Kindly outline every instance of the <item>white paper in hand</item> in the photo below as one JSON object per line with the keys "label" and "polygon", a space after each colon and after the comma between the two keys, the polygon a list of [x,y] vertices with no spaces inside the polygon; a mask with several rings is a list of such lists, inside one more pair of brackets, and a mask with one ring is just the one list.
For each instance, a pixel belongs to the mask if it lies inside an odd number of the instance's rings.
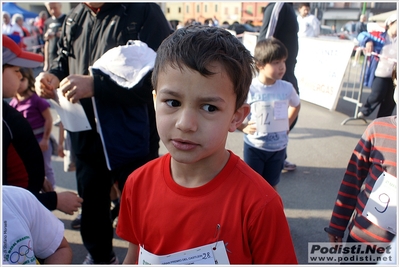
{"label": "white paper in hand", "polygon": [[57,89],[56,92],[56,100],[51,99],[52,106],[55,108],[59,115],[62,123],[65,129],[72,132],[77,132],[82,131],[91,130],[91,127],[84,110],[80,103],[81,102],[75,103],[71,103],[63,96],[61,91]]}

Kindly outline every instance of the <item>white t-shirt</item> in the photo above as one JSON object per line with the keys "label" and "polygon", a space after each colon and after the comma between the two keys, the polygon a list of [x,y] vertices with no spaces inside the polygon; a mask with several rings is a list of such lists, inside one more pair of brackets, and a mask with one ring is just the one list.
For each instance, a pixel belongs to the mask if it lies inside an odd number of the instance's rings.
{"label": "white t-shirt", "polygon": [[390,78],[392,75],[393,70],[395,63],[396,58],[397,60],[397,37],[393,38],[391,38],[387,33],[385,43],[380,53],[381,57],[380,58],[375,72],[375,76],[385,78]]}
{"label": "white t-shirt", "polygon": [[47,258],[57,250],[63,239],[64,235],[64,225],[59,219],[40,203],[32,193],[20,187],[3,185],[2,188],[2,224],[2,234],[3,264],[37,264],[36,257],[43,259]]}
{"label": "white t-shirt", "polygon": [[281,80],[276,80],[275,84],[271,85],[265,85],[259,81],[258,76],[252,80],[247,99],[247,103],[251,105],[251,111],[248,117],[248,121],[255,121],[256,123],[257,130],[253,135],[249,134],[244,134],[244,140],[247,144],[262,150],[269,151],[279,151],[285,148],[288,143],[288,136],[287,131],[289,130],[288,107],[297,107],[300,103],[300,99],[293,86],[291,83]]}
{"label": "white t-shirt", "polygon": [[13,28],[10,22],[10,24],[4,24],[3,22],[2,27],[2,34],[3,34],[7,35],[12,34],[12,28]]}
{"label": "white t-shirt", "polygon": [[315,37],[319,36],[320,32],[320,23],[318,19],[313,15],[309,15],[303,18],[302,16],[298,15],[297,18],[299,29],[298,33],[298,37]]}
{"label": "white t-shirt", "polygon": [[18,33],[20,37],[24,37],[24,32],[22,28],[17,24],[16,24],[12,25],[12,26],[10,30],[10,34]]}

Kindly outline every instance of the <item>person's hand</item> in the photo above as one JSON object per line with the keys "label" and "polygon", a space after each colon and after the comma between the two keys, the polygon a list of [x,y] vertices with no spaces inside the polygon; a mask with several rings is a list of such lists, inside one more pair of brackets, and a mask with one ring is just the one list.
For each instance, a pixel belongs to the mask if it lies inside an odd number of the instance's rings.
{"label": "person's hand", "polygon": [[373,53],[374,46],[372,41],[368,41],[370,42],[367,42],[364,49],[364,53],[367,55],[371,54],[372,51]]}
{"label": "person's hand", "polygon": [[342,237],[336,236],[337,235],[333,235],[329,233],[328,232],[328,237],[331,244],[340,243],[342,242]]}
{"label": "person's hand", "polygon": [[55,97],[55,89],[58,88],[59,84],[59,79],[54,75],[50,73],[46,72],[42,72],[36,77],[35,82],[35,90],[37,94],[41,97],[49,99],[54,99]]}
{"label": "person's hand", "polygon": [[45,177],[42,188],[42,192],[47,193],[45,192],[50,192],[54,191],[53,187],[50,181]]}
{"label": "person's hand", "polygon": [[72,215],[73,215],[74,212],[78,211],[78,208],[81,207],[81,204],[84,200],[75,193],[70,191],[64,191],[66,192],[61,192],[57,193],[57,209],[67,214]]}
{"label": "person's hand", "polygon": [[254,121],[248,121],[248,123],[245,128],[244,127],[242,131],[247,134],[253,135],[256,131],[257,130],[256,126],[256,122]]}
{"label": "person's hand", "polygon": [[61,90],[63,95],[72,103],[77,103],[80,99],[92,97],[94,94],[94,80],[92,76],[84,75],[70,75],[61,81],[59,89]]}
{"label": "person's hand", "polygon": [[58,144],[57,153],[59,157],[63,158],[65,156],[63,144]]}
{"label": "person's hand", "polygon": [[43,150],[43,152],[48,150],[49,146],[49,139],[46,139],[42,138],[42,139],[39,143],[39,145],[41,149],[42,152]]}

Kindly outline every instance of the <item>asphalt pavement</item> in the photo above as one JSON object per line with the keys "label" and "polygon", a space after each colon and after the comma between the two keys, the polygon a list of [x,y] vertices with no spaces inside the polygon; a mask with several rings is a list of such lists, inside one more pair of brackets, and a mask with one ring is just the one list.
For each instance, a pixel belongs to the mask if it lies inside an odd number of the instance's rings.
{"label": "asphalt pavement", "polygon": [[[298,122],[290,134],[288,149],[288,160],[297,164],[297,170],[282,173],[281,181],[278,186],[278,191],[282,197],[298,260],[300,264],[308,264],[308,242],[328,242],[327,235],[322,228],[328,225],[337,192],[352,152],[367,125],[363,120],[351,120],[344,125],[340,124],[346,119],[354,115],[355,105],[343,99],[341,94],[336,110],[332,111],[308,102],[302,101]],[[71,228],[70,223],[77,215],[66,215],[58,211],[54,211],[55,215],[65,223],[65,235],[73,250],[73,264],[81,264],[85,258],[87,252],[82,243],[80,232]],[[64,173],[63,168],[63,160],[58,157],[53,157],[53,165],[56,175],[57,191],[70,190],[76,191],[75,173]],[[243,134],[237,131],[228,135],[227,148],[242,157],[243,149]],[[127,251],[128,243],[115,235],[113,245],[121,263]],[[363,100],[365,100],[371,89],[365,88],[363,92]],[[58,127],[53,127],[53,134],[58,137]],[[375,118],[375,112],[367,119],[368,123]],[[160,154],[166,153],[165,147],[161,144]],[[54,118],[57,113],[53,112]]]}

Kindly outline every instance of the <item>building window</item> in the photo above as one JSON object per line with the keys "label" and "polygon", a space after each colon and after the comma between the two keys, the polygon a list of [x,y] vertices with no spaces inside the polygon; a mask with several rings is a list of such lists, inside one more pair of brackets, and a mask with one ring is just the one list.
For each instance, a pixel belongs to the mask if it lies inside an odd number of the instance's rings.
{"label": "building window", "polygon": [[189,13],[189,5],[186,5],[186,13]]}
{"label": "building window", "polygon": [[248,6],[246,12],[247,14],[252,16],[253,14],[253,7],[252,6]]}
{"label": "building window", "polygon": [[167,11],[168,15],[170,12],[170,8],[168,6]]}
{"label": "building window", "polygon": [[216,3],[215,8],[215,12],[218,12],[218,5]]}
{"label": "building window", "polygon": [[200,11],[200,7],[201,6],[197,5],[197,13],[201,12]]}
{"label": "building window", "polygon": [[178,13],[181,13],[181,7],[178,8]]}
{"label": "building window", "polygon": [[239,13],[239,8],[237,7],[235,7],[235,13],[234,14],[238,15]]}
{"label": "building window", "polygon": [[224,14],[227,15],[229,14],[228,9],[229,8],[225,7],[225,11]]}
{"label": "building window", "polygon": [[208,12],[207,9],[207,5],[205,5],[205,13]]}

